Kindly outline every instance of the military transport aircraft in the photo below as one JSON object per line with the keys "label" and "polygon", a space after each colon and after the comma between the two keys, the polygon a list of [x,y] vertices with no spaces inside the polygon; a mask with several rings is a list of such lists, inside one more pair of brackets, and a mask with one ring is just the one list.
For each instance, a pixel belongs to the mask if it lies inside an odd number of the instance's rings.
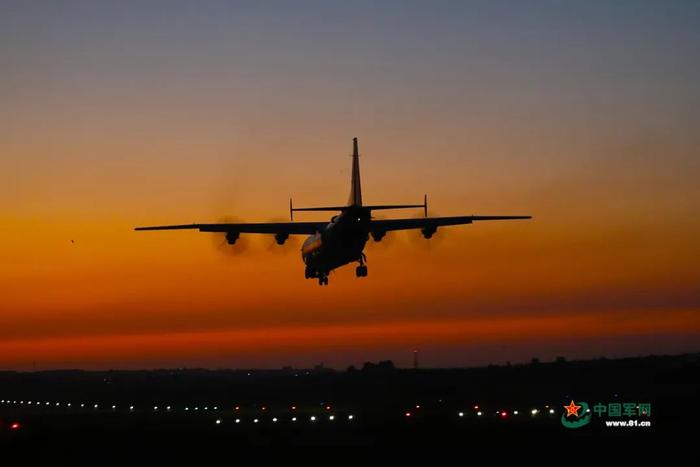
{"label": "military transport aircraft", "polygon": [[[529,219],[531,216],[481,216],[427,217],[427,196],[424,196],[423,204],[391,205],[364,205],[362,201],[359,163],[358,140],[354,137],[353,144],[351,186],[348,204],[344,206],[310,207],[294,208],[290,198],[289,205],[291,222],[194,224],[138,227],[134,230],[167,230],[196,229],[202,232],[214,232],[225,233],[228,244],[234,244],[241,234],[273,234],[278,245],[283,245],[290,235],[309,235],[302,245],[301,255],[305,265],[305,278],[317,278],[319,285],[328,285],[328,277],[331,271],[348,263],[357,262],[356,277],[367,277],[366,257],[363,251],[370,234],[375,242],[381,241],[388,231],[419,229],[426,239],[430,239],[438,227],[465,224],[470,224],[475,221]],[[380,220],[372,218],[371,211],[423,207],[424,218],[392,219]],[[299,211],[339,211],[329,222],[293,222],[293,213]]]}

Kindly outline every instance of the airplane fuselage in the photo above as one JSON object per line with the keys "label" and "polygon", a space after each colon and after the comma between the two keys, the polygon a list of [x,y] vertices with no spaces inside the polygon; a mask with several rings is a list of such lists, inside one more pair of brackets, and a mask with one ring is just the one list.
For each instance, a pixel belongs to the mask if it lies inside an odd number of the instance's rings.
{"label": "airplane fuselage", "polygon": [[322,277],[327,275],[331,270],[352,262],[358,261],[363,265],[363,251],[369,236],[371,215],[369,209],[358,207],[350,207],[332,218],[330,223],[326,225],[324,229],[309,237],[304,241],[301,252],[307,271],[307,277]]}

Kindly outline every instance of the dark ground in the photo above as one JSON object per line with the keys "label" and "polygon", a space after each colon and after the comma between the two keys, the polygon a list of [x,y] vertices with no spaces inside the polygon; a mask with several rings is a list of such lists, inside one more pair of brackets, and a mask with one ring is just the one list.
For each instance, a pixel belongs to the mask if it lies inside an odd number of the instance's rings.
{"label": "dark ground", "polygon": [[[401,370],[379,365],[352,372],[323,370],[208,370],[0,372],[0,448],[5,458],[20,455],[26,464],[87,465],[132,461],[153,455],[156,459],[231,458],[232,452],[280,453],[279,449],[330,446],[344,449],[378,447],[406,452],[416,448],[457,448],[468,451],[482,448],[489,443],[513,440],[549,444],[580,442],[590,446],[602,439],[644,449],[646,442],[664,437],[671,440],[697,436],[695,400],[700,392],[700,354],[600,360],[445,370]],[[587,401],[592,409],[595,404],[624,403],[651,404],[651,414],[605,418],[594,413],[589,424],[575,430],[562,426],[561,415],[570,401]],[[652,422],[650,427],[606,427],[604,421],[629,419]]]}

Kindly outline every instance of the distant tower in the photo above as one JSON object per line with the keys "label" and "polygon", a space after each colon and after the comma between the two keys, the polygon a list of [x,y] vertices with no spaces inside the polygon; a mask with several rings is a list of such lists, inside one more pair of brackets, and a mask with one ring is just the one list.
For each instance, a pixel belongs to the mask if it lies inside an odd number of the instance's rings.
{"label": "distant tower", "polygon": [[413,350],[413,367],[416,371],[419,367],[418,352],[418,350]]}

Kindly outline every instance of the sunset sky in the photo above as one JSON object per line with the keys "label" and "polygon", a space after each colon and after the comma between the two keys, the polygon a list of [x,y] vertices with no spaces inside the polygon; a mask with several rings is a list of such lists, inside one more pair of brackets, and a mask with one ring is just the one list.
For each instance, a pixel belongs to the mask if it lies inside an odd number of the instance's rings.
{"label": "sunset sky", "polygon": [[[0,369],[307,366],[320,363],[338,368],[389,358],[399,366],[411,366],[413,349],[419,349],[421,365],[441,367],[554,359],[700,351],[700,1],[612,1],[587,1],[183,2],[3,1],[0,14]],[[413,233],[391,233],[380,243],[367,243],[369,277],[357,280],[352,266],[335,271],[327,288],[304,278],[299,237],[278,248],[270,236],[249,236],[231,250],[220,236],[195,232],[133,232],[135,226],[194,222],[287,220],[290,195],[298,206],[338,204],[348,200],[352,137],[359,137],[364,203],[415,203],[428,193],[431,215],[532,214],[532,221],[496,222],[441,229],[430,242]],[[299,214],[296,220],[325,220],[332,214]],[[422,214],[399,210],[386,216]]]}

